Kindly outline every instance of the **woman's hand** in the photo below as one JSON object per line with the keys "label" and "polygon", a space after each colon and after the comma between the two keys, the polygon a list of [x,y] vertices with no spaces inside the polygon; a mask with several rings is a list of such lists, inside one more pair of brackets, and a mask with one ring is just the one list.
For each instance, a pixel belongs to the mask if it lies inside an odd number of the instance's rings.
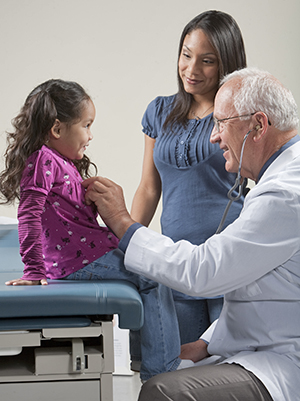
{"label": "woman's hand", "polygon": [[48,285],[48,283],[46,279],[36,280],[31,280],[13,279],[15,280],[11,280],[4,283],[9,286],[10,285],[14,286],[27,285],[40,285],[38,284],[44,285]]}
{"label": "woman's hand", "polygon": [[208,344],[202,340],[200,339],[196,341],[191,343],[183,344],[181,347],[181,354],[178,356],[182,359],[187,359],[191,360],[195,363],[205,358],[210,356],[210,355],[207,351]]}

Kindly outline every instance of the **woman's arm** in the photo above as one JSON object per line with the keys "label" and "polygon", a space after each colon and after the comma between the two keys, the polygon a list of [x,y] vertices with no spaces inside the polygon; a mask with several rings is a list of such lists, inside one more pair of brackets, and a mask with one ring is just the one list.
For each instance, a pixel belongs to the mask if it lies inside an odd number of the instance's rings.
{"label": "woman's arm", "polygon": [[132,219],[146,226],[150,224],[156,210],[161,194],[161,182],[160,177],[153,160],[153,151],[155,143],[155,139],[154,139],[145,134],[145,148],[141,180],[132,202],[131,215]]}

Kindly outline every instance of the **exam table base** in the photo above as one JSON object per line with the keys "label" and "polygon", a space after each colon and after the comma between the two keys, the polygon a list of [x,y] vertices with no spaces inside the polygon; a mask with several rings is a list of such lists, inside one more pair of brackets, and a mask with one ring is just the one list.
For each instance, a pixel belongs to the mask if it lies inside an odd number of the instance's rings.
{"label": "exam table base", "polygon": [[31,401],[35,400],[44,401],[112,401],[113,397],[112,388],[112,376],[114,368],[113,331],[113,325],[112,321],[92,323],[90,327],[47,329],[28,331],[23,333],[11,331],[0,331],[0,349],[12,347],[21,347],[21,351],[18,355],[10,356],[0,356],[0,401]]}

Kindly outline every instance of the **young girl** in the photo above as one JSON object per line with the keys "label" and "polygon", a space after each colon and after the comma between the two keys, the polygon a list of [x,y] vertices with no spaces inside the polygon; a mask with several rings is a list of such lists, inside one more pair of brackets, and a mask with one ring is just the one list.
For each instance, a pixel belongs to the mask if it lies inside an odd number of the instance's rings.
{"label": "young girl", "polygon": [[118,240],[106,227],[98,226],[96,208],[85,203],[85,190],[80,182],[88,176],[91,165],[95,166],[84,153],[92,138],[91,127],[95,117],[95,108],[91,99],[78,83],[59,80],[50,80],[36,87],[29,95],[19,115],[13,120],[14,132],[7,135],[9,144],[5,154],[5,169],[0,175],[0,193],[5,203],[12,203],[15,199],[19,199],[18,215],[19,227],[20,251],[24,265],[24,273],[22,277],[5,283],[9,285],[25,285],[40,284],[47,285],[47,279],[122,279],[132,282],[138,289],[144,304],[145,322],[141,330],[142,354],[141,379],[146,380],[158,373],[175,370],[179,365],[180,344],[178,327],[174,325],[176,314],[171,293],[169,289],[152,281],[126,271],[123,262],[123,253],[117,248]]}

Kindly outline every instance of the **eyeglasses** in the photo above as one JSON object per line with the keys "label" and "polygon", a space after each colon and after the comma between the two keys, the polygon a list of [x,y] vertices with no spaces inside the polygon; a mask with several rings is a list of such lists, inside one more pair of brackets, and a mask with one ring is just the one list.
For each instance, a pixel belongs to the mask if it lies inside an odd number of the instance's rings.
{"label": "eyeglasses", "polygon": [[217,131],[217,133],[220,133],[220,123],[225,121],[237,118],[245,117],[249,117],[255,114],[256,112],[253,113],[244,115],[235,116],[222,119],[218,119],[214,117],[213,116],[214,124],[214,125]]}

